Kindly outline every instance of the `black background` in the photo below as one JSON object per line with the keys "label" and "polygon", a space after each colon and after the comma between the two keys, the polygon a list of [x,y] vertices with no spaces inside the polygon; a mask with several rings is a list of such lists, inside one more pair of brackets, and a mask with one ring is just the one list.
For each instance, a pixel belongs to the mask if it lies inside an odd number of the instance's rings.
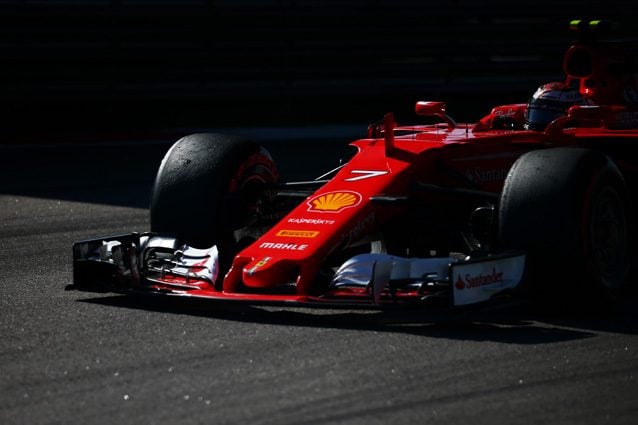
{"label": "black background", "polygon": [[511,1],[343,0],[314,1],[274,0],[116,0],[42,1],[12,0],[0,2],[0,94],[5,141],[25,139],[35,135],[48,140],[75,132],[109,132],[134,129],[305,124],[374,121],[390,110],[396,112],[403,121],[413,121],[412,110],[415,100],[446,100],[451,114],[461,119],[478,119],[495,103],[524,102],[540,83],[562,78],[562,56],[573,34],[566,27],[572,18],[612,18],[624,25],[620,35],[633,31],[633,0],[597,1]]}

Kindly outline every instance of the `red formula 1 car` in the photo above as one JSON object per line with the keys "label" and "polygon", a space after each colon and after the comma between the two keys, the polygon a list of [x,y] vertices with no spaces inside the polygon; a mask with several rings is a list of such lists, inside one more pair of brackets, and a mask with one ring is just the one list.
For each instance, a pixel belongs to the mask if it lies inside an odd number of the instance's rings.
{"label": "red formula 1 car", "polygon": [[344,165],[313,181],[280,183],[274,161],[264,148],[241,138],[211,134],[196,134],[182,138],[168,151],[158,171],[151,202],[151,233],[122,235],[79,242],[73,246],[73,289],[195,297],[218,300],[301,305],[383,306],[408,303],[447,307],[479,304],[538,289],[562,294],[614,294],[626,284],[636,257],[633,241],[638,169],[638,65],[636,44],[596,41],[586,37],[570,46],[564,58],[565,81],[543,85],[527,104],[500,105],[476,124],[458,124],[447,115],[444,102],[417,102],[416,114],[433,120],[428,125],[397,126],[391,113],[380,123],[369,127],[367,137],[353,142],[358,152]]}

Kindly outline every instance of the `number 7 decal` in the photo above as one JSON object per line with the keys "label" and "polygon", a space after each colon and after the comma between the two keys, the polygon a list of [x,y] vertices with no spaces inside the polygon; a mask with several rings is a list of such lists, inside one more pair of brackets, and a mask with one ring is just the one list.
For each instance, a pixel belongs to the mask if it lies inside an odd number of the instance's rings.
{"label": "number 7 decal", "polygon": [[360,174],[356,177],[352,177],[344,180],[344,181],[351,182],[365,179],[379,176],[384,175],[388,173],[388,171],[366,170],[351,170],[350,173],[353,174]]}

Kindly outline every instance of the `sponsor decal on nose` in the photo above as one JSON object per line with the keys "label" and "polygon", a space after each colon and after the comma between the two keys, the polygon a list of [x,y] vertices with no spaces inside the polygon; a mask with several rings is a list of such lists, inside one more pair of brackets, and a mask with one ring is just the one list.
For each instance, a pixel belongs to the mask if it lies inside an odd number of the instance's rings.
{"label": "sponsor decal on nose", "polygon": [[321,194],[314,197],[307,201],[307,205],[309,206],[308,211],[315,212],[320,212],[337,213],[347,208],[353,207],[359,204],[362,198],[359,193],[352,191],[338,191],[336,192],[330,192]]}
{"label": "sponsor decal on nose", "polygon": [[283,229],[277,232],[276,236],[282,237],[303,238],[314,238],[321,232],[317,231],[295,230],[289,230]]}

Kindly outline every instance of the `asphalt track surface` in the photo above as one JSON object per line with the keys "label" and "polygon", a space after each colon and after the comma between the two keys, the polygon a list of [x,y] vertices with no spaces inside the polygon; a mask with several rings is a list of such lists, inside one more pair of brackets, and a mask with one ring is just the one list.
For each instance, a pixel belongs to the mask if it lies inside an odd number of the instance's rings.
{"label": "asphalt track surface", "polygon": [[[159,424],[495,424],[638,424],[638,302],[631,298],[610,312],[542,314],[520,307],[447,318],[429,318],[420,312],[388,312],[219,305],[196,302],[153,300],[65,291],[64,287],[71,282],[71,245],[76,240],[119,232],[147,230],[149,189],[167,143],[87,143],[67,146],[0,146],[0,424],[110,424],[114,423]],[[286,174],[293,176],[317,172],[336,163],[337,153],[347,152],[341,143],[315,141],[268,142],[268,146]]]}

